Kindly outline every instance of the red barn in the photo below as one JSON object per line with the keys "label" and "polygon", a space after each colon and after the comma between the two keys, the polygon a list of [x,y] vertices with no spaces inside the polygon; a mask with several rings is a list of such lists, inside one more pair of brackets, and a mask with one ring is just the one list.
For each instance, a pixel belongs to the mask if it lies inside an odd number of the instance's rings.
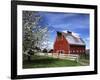
{"label": "red barn", "polygon": [[55,42],[54,43],[54,47],[53,45],[54,49],[54,53],[62,53],[69,54],[67,53],[72,54],[78,54],[85,53],[85,44],[83,40],[79,37],[74,36],[72,33],[73,32],[67,31],[67,33],[61,32],[57,32],[57,36]]}

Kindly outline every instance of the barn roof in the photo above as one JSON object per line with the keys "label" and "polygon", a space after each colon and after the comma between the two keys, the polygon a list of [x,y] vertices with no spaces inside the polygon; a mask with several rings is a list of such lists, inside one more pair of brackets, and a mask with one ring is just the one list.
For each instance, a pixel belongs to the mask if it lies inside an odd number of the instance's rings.
{"label": "barn roof", "polygon": [[67,40],[69,44],[76,45],[85,45],[85,42],[82,40],[83,39],[78,36],[77,38],[76,36],[71,33],[73,32],[67,31],[67,33],[62,32],[62,33]]}

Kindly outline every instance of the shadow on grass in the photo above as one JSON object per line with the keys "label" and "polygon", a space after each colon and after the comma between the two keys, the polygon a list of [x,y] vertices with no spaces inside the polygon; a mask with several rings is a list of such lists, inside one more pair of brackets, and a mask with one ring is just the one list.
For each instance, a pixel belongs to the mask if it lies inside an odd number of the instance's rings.
{"label": "shadow on grass", "polygon": [[[31,61],[25,60],[23,62],[23,68],[35,68],[39,67],[37,68],[42,67],[49,67],[50,66],[58,61],[59,61],[59,59],[51,58],[52,57],[39,56],[33,56],[31,59]],[[50,65],[50,64],[51,64],[51,65]]]}
{"label": "shadow on grass", "polygon": [[48,64],[52,63],[56,61],[58,61],[58,59],[48,58],[49,59],[45,58],[47,59],[36,59],[29,61],[25,60],[23,63],[29,64],[33,63],[31,64],[38,64],[36,65],[41,64]]}
{"label": "shadow on grass", "polygon": [[33,59],[30,61],[24,60],[23,63],[23,67],[24,69],[31,68],[39,68],[52,67],[58,67],[71,66],[77,66],[81,64],[76,63],[78,62],[66,60],[55,58],[44,56],[34,56],[30,59]]}

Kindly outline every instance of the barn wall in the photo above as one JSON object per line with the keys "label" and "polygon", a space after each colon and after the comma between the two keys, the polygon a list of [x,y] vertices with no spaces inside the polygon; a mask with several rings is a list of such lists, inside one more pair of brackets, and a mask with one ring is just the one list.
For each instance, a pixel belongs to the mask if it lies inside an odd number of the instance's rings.
{"label": "barn wall", "polygon": [[65,38],[64,37],[63,35],[62,38],[59,39],[57,36],[55,43],[54,44],[54,53],[59,53],[60,52],[64,53],[68,53],[69,49],[69,45]]}
{"label": "barn wall", "polygon": [[80,54],[85,53],[85,46],[79,45],[70,45],[70,53],[75,54]]}

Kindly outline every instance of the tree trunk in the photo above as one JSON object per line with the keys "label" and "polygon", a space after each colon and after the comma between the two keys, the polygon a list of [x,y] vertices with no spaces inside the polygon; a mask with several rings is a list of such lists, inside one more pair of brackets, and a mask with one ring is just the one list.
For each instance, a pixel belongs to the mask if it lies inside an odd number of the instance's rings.
{"label": "tree trunk", "polygon": [[28,61],[31,61],[31,56],[28,56]]}

